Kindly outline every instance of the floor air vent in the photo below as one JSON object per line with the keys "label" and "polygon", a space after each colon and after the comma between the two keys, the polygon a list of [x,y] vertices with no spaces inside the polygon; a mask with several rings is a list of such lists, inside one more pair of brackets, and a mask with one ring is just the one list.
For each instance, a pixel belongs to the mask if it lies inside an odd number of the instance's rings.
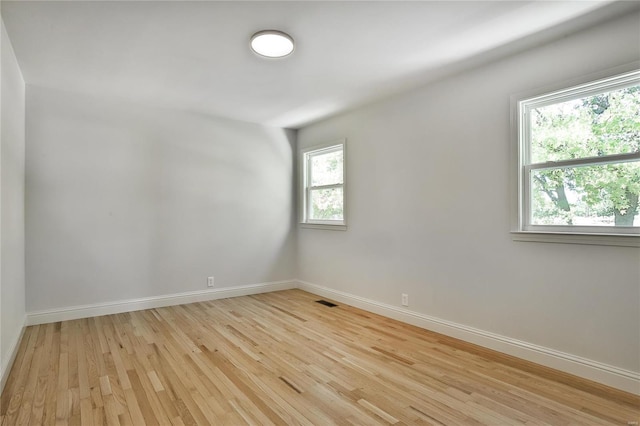
{"label": "floor air vent", "polygon": [[329,307],[334,307],[339,306],[335,304],[327,301],[325,300],[318,300],[315,302]]}

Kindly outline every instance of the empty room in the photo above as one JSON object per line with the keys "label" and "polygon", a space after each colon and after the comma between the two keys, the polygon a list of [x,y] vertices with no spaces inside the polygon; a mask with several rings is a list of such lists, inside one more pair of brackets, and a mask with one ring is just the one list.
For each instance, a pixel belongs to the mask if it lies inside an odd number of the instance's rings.
{"label": "empty room", "polygon": [[612,425],[639,426],[640,417],[640,1],[8,1],[2,0],[0,115],[0,426],[29,425]]}

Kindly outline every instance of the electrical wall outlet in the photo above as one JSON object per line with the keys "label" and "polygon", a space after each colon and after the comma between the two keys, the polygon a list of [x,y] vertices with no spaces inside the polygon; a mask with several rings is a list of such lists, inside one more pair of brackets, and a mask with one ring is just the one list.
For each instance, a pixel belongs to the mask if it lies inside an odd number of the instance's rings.
{"label": "electrical wall outlet", "polygon": [[408,294],[402,294],[402,305],[405,306],[409,306],[409,299]]}
{"label": "electrical wall outlet", "polygon": [[214,287],[214,278],[215,277],[211,276],[207,278],[207,287]]}

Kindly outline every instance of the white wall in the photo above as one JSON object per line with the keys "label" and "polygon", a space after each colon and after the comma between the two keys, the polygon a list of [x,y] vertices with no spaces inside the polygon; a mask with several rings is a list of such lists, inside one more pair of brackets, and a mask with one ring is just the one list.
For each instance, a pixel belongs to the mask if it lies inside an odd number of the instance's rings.
{"label": "white wall", "polygon": [[298,143],[300,148],[345,137],[348,141],[347,190],[348,230],[344,232],[298,229],[299,279],[381,303],[400,306],[401,293],[408,293],[413,311],[593,360],[633,372],[640,372],[640,250],[635,248],[516,242],[510,238],[510,177],[514,165],[510,161],[510,95],[640,60],[639,14],[634,14],[503,60],[446,79],[413,92],[347,113],[299,130]]}
{"label": "white wall", "polygon": [[9,364],[25,321],[25,261],[24,252],[25,242],[24,201],[25,187],[24,178],[25,156],[25,84],[3,23],[1,23],[1,101],[0,186],[1,201],[0,254],[0,377],[5,380],[5,371]]}
{"label": "white wall", "polygon": [[283,130],[173,110],[163,110],[129,104],[125,101],[96,98],[27,86],[27,210],[26,214],[27,312],[179,293],[206,289],[207,276],[214,275],[217,288],[284,280],[295,278],[295,245],[292,206],[294,137]]}

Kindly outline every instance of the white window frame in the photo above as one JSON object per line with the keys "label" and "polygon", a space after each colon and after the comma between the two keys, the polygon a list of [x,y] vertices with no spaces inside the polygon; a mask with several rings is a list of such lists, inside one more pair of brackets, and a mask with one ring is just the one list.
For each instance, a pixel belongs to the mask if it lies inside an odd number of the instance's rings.
{"label": "white window frame", "polygon": [[[302,149],[301,148],[299,157],[300,181],[300,227],[307,228],[333,230],[346,230],[346,219],[347,215],[346,202],[347,185],[346,178],[346,165],[347,161],[346,148],[346,139],[342,139]],[[337,188],[339,187],[343,188],[343,220],[318,220],[310,219],[309,210],[311,206],[309,202],[311,190]],[[310,161],[313,156],[339,151],[340,149],[343,153],[343,180],[342,184],[334,184],[311,187],[309,184],[311,181],[311,172]]]}
{"label": "white window frame", "polygon": [[640,159],[640,153],[619,154],[606,156],[564,160],[555,162],[537,163],[530,163],[530,138],[529,117],[530,111],[536,108],[608,91],[615,90],[640,84],[640,63],[634,63],[602,74],[588,76],[580,82],[566,83],[558,87],[535,91],[513,96],[511,100],[512,120],[512,136],[515,140],[517,163],[515,215],[512,220],[512,236],[514,240],[523,241],[607,245],[640,247],[640,228],[604,227],[588,226],[534,225],[530,223],[531,210],[530,201],[530,173],[534,170],[556,169],[570,167],[628,162]]}

